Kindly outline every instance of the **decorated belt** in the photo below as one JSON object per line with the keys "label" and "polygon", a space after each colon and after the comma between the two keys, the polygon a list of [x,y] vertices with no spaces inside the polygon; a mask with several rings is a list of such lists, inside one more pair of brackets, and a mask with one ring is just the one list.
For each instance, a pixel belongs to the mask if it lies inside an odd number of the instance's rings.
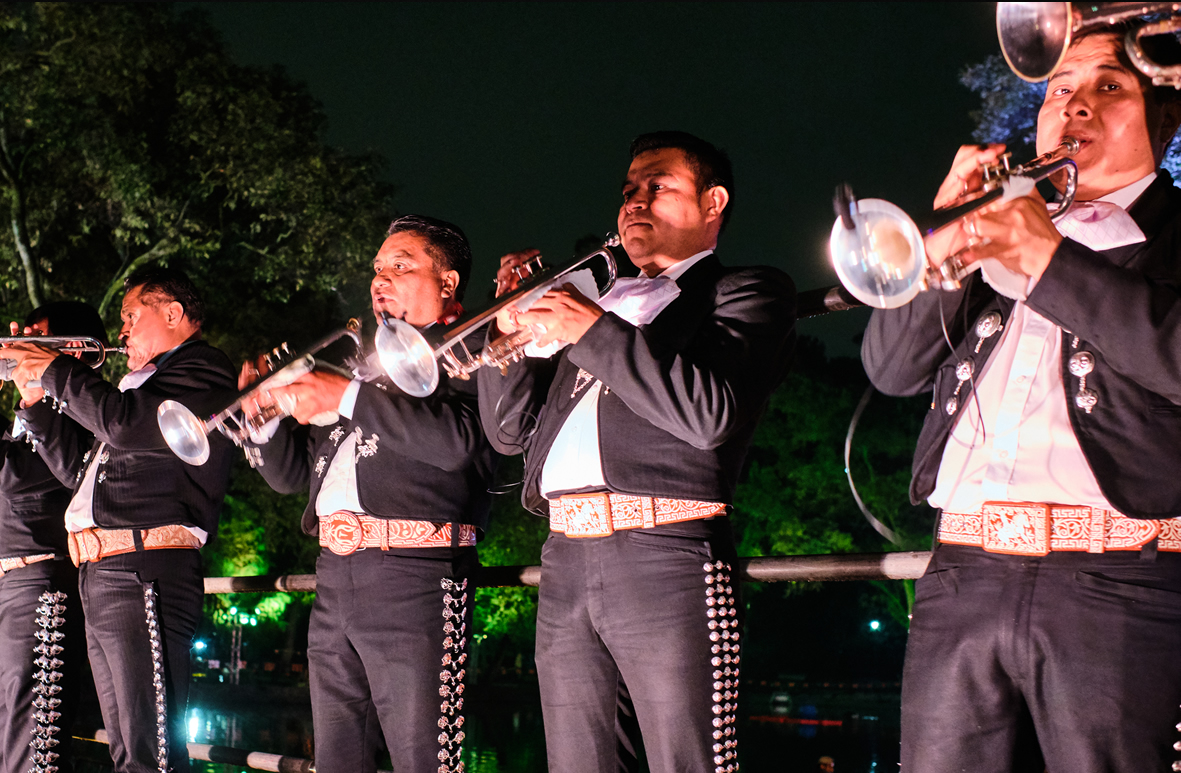
{"label": "decorated belt", "polygon": [[724,514],[727,506],[723,503],[629,495],[604,492],[598,493],[565,495],[550,501],[550,529],[573,538],[600,537],[609,535],[618,530],[654,527],[660,525],[707,518]]}
{"label": "decorated belt", "polygon": [[942,543],[980,547],[988,552],[1019,555],[1041,556],[1053,551],[1097,552],[1138,550],[1155,538],[1160,551],[1181,552],[1181,518],[1155,520],[1130,518],[1115,511],[1091,507],[1019,502],[986,502],[978,513],[942,512],[937,540]]}
{"label": "decorated belt", "polygon": [[[452,547],[452,524],[410,519],[386,519],[345,511],[338,511],[326,516],[319,516],[319,541],[320,545],[339,555],[346,556],[365,548],[378,547],[382,549],[403,548]],[[457,546],[470,547],[476,545],[476,527],[468,524],[458,524],[459,534]]]}
{"label": "decorated belt", "polygon": [[29,556],[0,558],[0,577],[16,569],[25,567],[32,564],[54,559],[55,555],[51,553]]}
{"label": "decorated belt", "polygon": [[76,532],[68,532],[68,542],[70,557],[76,567],[85,562],[95,562],[107,557],[137,551],[134,532],[138,531],[143,550],[169,549],[200,549],[200,540],[185,527],[178,525],[168,525],[141,530],[89,528]]}

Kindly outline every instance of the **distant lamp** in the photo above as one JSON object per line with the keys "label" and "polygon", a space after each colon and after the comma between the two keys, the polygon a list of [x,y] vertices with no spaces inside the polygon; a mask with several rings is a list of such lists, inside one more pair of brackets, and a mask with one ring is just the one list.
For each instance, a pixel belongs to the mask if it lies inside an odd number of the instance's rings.
{"label": "distant lamp", "polygon": [[200,652],[205,650],[206,646],[207,646],[205,642],[201,640],[194,641],[193,647],[196,651]]}
{"label": "distant lamp", "polygon": [[875,632],[880,630],[881,624],[879,620],[872,620],[869,624],[870,630]]}

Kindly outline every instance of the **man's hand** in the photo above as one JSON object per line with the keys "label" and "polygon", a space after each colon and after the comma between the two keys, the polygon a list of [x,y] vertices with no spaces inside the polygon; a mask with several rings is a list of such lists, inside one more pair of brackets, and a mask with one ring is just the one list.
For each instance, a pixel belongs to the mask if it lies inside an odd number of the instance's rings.
{"label": "man's hand", "polygon": [[[26,385],[31,381],[40,381],[49,364],[62,353],[34,345],[30,344],[11,344],[4,347],[3,358],[17,361],[12,376],[22,399],[23,406],[28,406],[42,399],[44,391],[40,386],[30,387]],[[14,321],[9,323],[11,336],[23,335],[28,336],[44,335],[41,331],[28,327],[21,329],[18,323]]]}
{"label": "man's hand", "polygon": [[[528,278],[529,272],[520,268],[541,255],[540,250],[534,249],[528,249],[510,253],[502,256],[496,278],[496,297],[498,298],[517,290],[523,278]],[[511,333],[518,329],[513,320],[515,309],[510,305],[496,315],[497,326],[502,334]]]}
{"label": "man's hand", "polygon": [[1032,194],[992,207],[965,219],[965,228],[978,242],[960,256],[966,266],[984,258],[994,258],[1011,270],[1036,280],[1040,279],[1063,238],[1049,217],[1044,200],[1035,190]]}
{"label": "man's hand", "polygon": [[[935,209],[942,209],[962,204],[981,194],[983,183],[982,165],[995,163],[1006,147],[1000,144],[985,145],[966,145],[959,148],[950,171],[940,187],[934,202]],[[928,260],[937,268],[949,257],[977,239],[965,230],[965,223],[961,221],[947,226],[924,238]]]}
{"label": "man's hand", "polygon": [[555,341],[563,341],[573,344],[577,343],[589,328],[604,314],[603,310],[571,285],[566,285],[561,289],[551,290],[544,295],[526,312],[512,312],[515,328],[532,326],[539,334],[535,341],[538,346],[545,346]]}
{"label": "man's hand", "polygon": [[335,372],[315,370],[287,385],[268,390],[270,398],[279,402],[287,401],[292,407],[292,415],[300,424],[307,424],[312,417],[324,413],[337,411],[342,397],[351,380]]}

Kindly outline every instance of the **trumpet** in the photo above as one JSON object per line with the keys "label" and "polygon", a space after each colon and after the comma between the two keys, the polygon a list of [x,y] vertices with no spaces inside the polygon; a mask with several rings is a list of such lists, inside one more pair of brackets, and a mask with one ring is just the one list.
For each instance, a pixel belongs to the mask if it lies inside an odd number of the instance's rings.
{"label": "trumpet", "polygon": [[[12,344],[31,343],[47,349],[78,356],[80,360],[93,369],[98,369],[105,363],[109,354],[125,354],[127,348],[123,346],[111,347],[92,337],[49,336],[0,336],[0,346]],[[17,361],[2,356],[4,352],[0,351],[0,380],[10,381]],[[27,386],[34,387],[40,386],[38,381],[31,381]]]}
{"label": "trumpet", "polygon": [[1073,203],[1077,188],[1077,166],[1071,158],[1079,149],[1079,141],[1067,136],[1057,148],[1019,166],[1010,167],[1009,154],[984,168],[984,192],[967,203],[934,211],[922,230],[903,210],[891,203],[878,199],[855,200],[848,185],[838,187],[834,203],[837,215],[829,241],[830,255],[839,279],[851,295],[862,303],[877,308],[896,308],[910,302],[919,293],[933,286],[943,290],[959,289],[961,281],[973,268],[964,266],[957,255],[949,256],[937,269],[927,262],[923,237],[956,223],[989,204],[1026,195],[1032,192],[1036,183],[1062,171],[1066,176],[1059,206],[1050,216],[1055,222],[1067,213]]}
{"label": "trumpet", "polygon": [[466,380],[479,367],[494,366],[504,371],[508,365],[524,358],[524,348],[536,338],[536,331],[526,327],[489,342],[478,354],[472,354],[464,342],[465,338],[508,306],[515,305],[523,311],[556,285],[570,281],[574,272],[581,270],[594,259],[602,257],[606,265],[606,280],[597,288],[598,298],[609,291],[617,277],[617,266],[610,248],[620,246],[619,234],[609,233],[600,248],[554,269],[542,268],[539,261],[528,269],[527,278],[515,291],[495,300],[492,305],[481,311],[465,315],[446,327],[420,331],[404,321],[384,315],[377,334],[378,355],[384,370],[401,390],[413,396],[424,397],[434,392],[439,383],[439,362],[450,377]]}
{"label": "trumpet", "polygon": [[[158,424],[167,446],[181,459],[192,466],[205,465],[210,455],[209,433],[219,431],[236,445],[243,447],[251,434],[273,419],[291,415],[295,405],[289,400],[265,399],[268,391],[291,383],[324,363],[317,361],[315,355],[342,338],[349,337],[355,346],[353,355],[345,360],[350,367],[359,367],[361,360],[360,320],[349,319],[347,326],[324,337],[303,353],[293,357],[285,342],[265,357],[270,372],[262,379],[243,390],[224,408],[203,421],[188,408],[175,400],[165,400],[157,409]],[[261,466],[261,458],[248,452],[247,458],[252,467]],[[313,417],[313,423],[326,423],[335,417]],[[248,413],[245,406],[251,406],[254,410]]]}
{"label": "trumpet", "polygon": [[1181,29],[1181,9],[1176,2],[1110,2],[1081,4],[1065,2],[999,2],[997,9],[997,30],[1002,52],[1011,69],[1022,79],[1032,82],[1045,80],[1061,63],[1072,41],[1078,33],[1123,22],[1131,23],[1125,37],[1125,50],[1131,62],[1156,85],[1181,88],[1181,64],[1161,65],[1144,52],[1143,38],[1170,35]]}

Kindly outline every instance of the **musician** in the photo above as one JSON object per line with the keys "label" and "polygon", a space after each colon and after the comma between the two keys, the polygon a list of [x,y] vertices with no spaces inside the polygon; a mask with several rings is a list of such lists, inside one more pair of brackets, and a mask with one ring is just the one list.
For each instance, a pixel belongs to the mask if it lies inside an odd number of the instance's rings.
{"label": "musician", "polygon": [[[215,532],[231,462],[229,443],[215,437],[208,463],[197,468],[183,463],[166,446],[157,424],[157,408],[165,399],[178,400],[198,414],[218,409],[234,394],[233,370],[225,355],[200,339],[205,307],[190,280],[179,270],[147,267],[130,275],[125,282],[121,337],[125,342],[131,371],[115,386],[75,358],[27,344],[7,349],[21,360],[12,378],[20,385],[37,378],[53,411],[26,408],[18,412],[49,466],[65,470],[77,480],[65,517],[70,557],[79,567],[79,588],[85,614],[88,653],[116,771],[189,770],[185,721],[192,637],[203,612],[203,581],[199,549]],[[167,749],[157,741],[166,736]]]}
{"label": "musician", "polygon": [[[728,158],[708,142],[682,132],[657,132],[634,140],[618,220],[624,248],[643,276],[621,282],[597,304],[570,286],[551,291],[527,312],[508,311],[497,318],[500,331],[532,326],[543,349],[557,340],[569,344],[550,358],[529,358],[508,367],[507,376],[489,368],[479,371],[481,412],[486,432],[501,453],[527,453],[522,499],[527,508],[549,518],[551,532],[543,550],[536,651],[550,768],[566,772],[635,769],[630,736],[618,737],[617,697],[629,692],[652,771],[731,771],[737,769],[735,725],[741,658],[741,613],[729,505],[756,422],[787,367],[794,345],[795,292],[789,277],[771,268],[724,268],[713,251],[731,209],[733,178]],[[498,279],[504,293],[517,282],[513,270],[534,255],[532,251],[505,256]]]}
{"label": "musician", "polygon": [[[317,770],[321,773],[375,771],[379,733],[383,735],[396,771],[437,771],[461,770],[464,688],[479,533],[486,527],[493,453],[480,427],[474,382],[443,378],[436,392],[423,399],[407,396],[380,372],[375,354],[355,378],[321,367],[287,386],[271,390],[268,397],[294,404],[293,417],[265,429],[275,435],[256,445],[263,477],[278,492],[311,491],[302,529],[319,540],[322,550],[317,561],[317,594],[310,621],[308,650]],[[471,251],[464,233],[452,223],[409,214],[394,221],[373,262],[372,309],[380,325],[384,313],[423,329],[458,316],[471,265]],[[256,378],[255,365],[245,364],[240,381],[244,387]]]}
{"label": "musician", "polygon": [[[1181,117],[1174,89],[1156,89],[1128,62],[1122,30],[1085,35],[1073,44],[1050,80],[1036,129],[1039,153],[1055,149],[1065,136],[1080,140],[1077,203],[1055,229],[1039,196],[1021,197],[973,216],[947,236],[927,242],[934,263],[965,247],[964,261],[984,266],[956,292],[922,294],[905,308],[874,312],[862,346],[863,362],[876,387],[889,394],[909,395],[935,389],[916,453],[911,495],[941,508],[937,542],[927,574],[917,583],[902,694],[902,768],[910,773],[956,771],[1160,771],[1172,769],[1181,701],[1181,527],[1181,491],[1176,470],[1181,469],[1181,254],[1181,194],[1158,165]],[[996,160],[1001,145],[961,147],[935,205],[952,205],[981,186],[980,162]],[[941,312],[954,352],[944,343]]]}
{"label": "musician", "polygon": [[[69,560],[63,515],[70,500],[74,474],[50,468],[18,416],[0,441],[0,692],[10,700],[0,703],[0,772],[21,773],[51,764],[70,771],[69,737],[79,685],[78,670],[85,653],[82,612],[78,598],[77,571]],[[105,344],[107,334],[95,309],[79,302],[55,302],[38,307],[24,320],[24,334],[89,337]],[[38,388],[22,392],[28,412],[51,411]],[[12,335],[19,335],[22,327],[13,322]]]}

